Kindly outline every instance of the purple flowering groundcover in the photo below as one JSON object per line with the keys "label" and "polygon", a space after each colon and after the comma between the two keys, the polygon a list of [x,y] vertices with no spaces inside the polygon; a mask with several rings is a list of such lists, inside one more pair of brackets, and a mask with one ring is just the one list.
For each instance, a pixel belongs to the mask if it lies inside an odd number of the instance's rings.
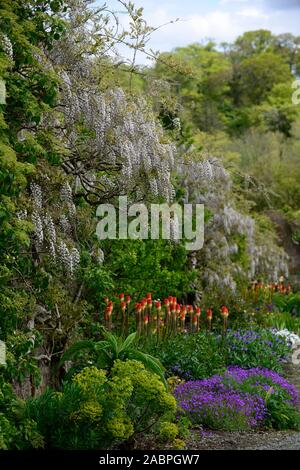
{"label": "purple flowering groundcover", "polygon": [[278,401],[282,406],[293,407],[298,403],[298,395],[295,387],[276,372],[267,369],[257,368],[245,369],[232,365],[224,374],[216,375],[208,379],[184,382],[176,388],[174,393],[179,405],[180,413],[188,416],[193,424],[200,424],[215,429],[224,429],[231,430],[263,427],[268,416],[268,410],[267,401],[269,396]]}

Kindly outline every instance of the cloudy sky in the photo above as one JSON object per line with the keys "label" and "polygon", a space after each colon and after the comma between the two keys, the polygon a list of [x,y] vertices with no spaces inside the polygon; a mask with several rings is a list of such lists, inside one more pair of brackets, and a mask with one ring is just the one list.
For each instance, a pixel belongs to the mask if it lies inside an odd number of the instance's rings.
{"label": "cloudy sky", "polygon": [[[277,34],[287,32],[300,36],[300,0],[134,0],[135,5],[144,7],[144,16],[150,26],[159,26],[177,18],[181,18],[177,23],[168,25],[153,33],[149,46],[154,50],[169,51],[176,47],[207,39],[212,39],[219,43],[232,41],[243,32],[258,29],[268,29]],[[117,12],[126,26],[126,17],[122,13],[122,8],[117,0],[107,0],[107,4]],[[145,62],[144,57],[139,57],[139,62]],[[130,56],[129,52],[122,51],[122,54]],[[98,5],[103,2],[97,0]]]}

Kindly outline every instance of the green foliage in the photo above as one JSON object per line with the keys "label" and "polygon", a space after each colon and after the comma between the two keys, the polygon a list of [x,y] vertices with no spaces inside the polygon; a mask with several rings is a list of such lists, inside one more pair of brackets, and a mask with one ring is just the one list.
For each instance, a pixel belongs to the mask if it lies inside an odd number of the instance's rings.
{"label": "green foliage", "polygon": [[287,403],[285,394],[278,391],[276,394],[271,393],[271,394],[267,396],[266,402],[268,411],[268,415],[266,421],[266,427],[275,429],[280,430],[285,430],[289,429],[300,430],[300,417],[299,413],[295,407]]}
{"label": "green foliage", "polygon": [[175,423],[167,422],[162,422],[160,428],[159,433],[160,439],[164,442],[173,442],[176,438],[178,434],[178,428],[176,424]]}
{"label": "green foliage", "polygon": [[193,278],[194,274],[188,271],[186,264],[187,258],[187,252],[182,244],[173,244],[166,240],[132,240],[121,240],[105,241],[105,265],[113,274],[114,284],[117,289],[139,297],[145,296],[147,292],[152,292],[155,297],[166,297],[170,291],[179,296],[188,290],[190,283]]}
{"label": "green foliage", "polygon": [[290,349],[287,345],[284,339],[277,336],[269,330],[258,327],[251,328],[253,329],[234,331],[229,331],[226,336],[225,343],[227,349],[226,360],[228,365],[237,365],[245,368],[256,367],[264,367],[276,371],[282,371],[282,360],[288,356]]}
{"label": "green foliage", "polygon": [[22,450],[32,448],[38,448],[43,447],[44,443],[43,438],[37,429],[37,425],[35,421],[25,416],[25,410],[24,412],[25,403],[23,402],[15,396],[10,385],[4,381],[3,377],[0,375],[0,450]]}
{"label": "green foliage", "polygon": [[158,357],[170,375],[177,375],[185,379],[198,379],[210,376],[223,370],[225,366],[225,360],[224,355],[217,339],[213,334],[199,332],[196,334],[179,334],[175,337],[167,338],[162,342],[157,345],[148,345],[146,350]]}
{"label": "green foliage", "polygon": [[158,375],[166,386],[166,382],[164,376],[164,370],[159,360],[152,356],[138,349],[136,338],[138,334],[135,332],[131,334],[124,339],[104,330],[103,333],[104,340],[96,342],[89,340],[77,341],[79,342],[73,344],[64,354],[61,359],[61,363],[71,360],[77,360],[77,366],[74,368],[82,366],[88,363],[94,363],[97,367],[111,370],[113,367],[116,360],[137,360],[143,363],[148,370]]}
{"label": "green foliage", "polygon": [[132,360],[124,362],[117,359],[108,377],[105,371],[92,367],[87,367],[74,377],[72,382],[65,383],[61,392],[56,392],[49,389],[40,397],[29,401],[27,405],[27,414],[38,422],[38,428],[45,438],[46,448],[77,449],[98,449],[109,448],[130,439],[139,434],[152,432],[155,428],[159,430],[161,424],[173,418],[176,410],[176,403],[174,397],[166,391],[158,376],[146,370],[141,362]]}

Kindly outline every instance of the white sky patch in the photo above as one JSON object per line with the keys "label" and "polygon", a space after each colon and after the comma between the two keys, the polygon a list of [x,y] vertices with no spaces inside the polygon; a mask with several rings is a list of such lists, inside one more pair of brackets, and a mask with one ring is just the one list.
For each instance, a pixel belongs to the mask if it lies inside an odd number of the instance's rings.
{"label": "white sky patch", "polygon": [[[276,34],[289,32],[295,35],[300,35],[300,10],[282,9],[283,0],[275,0],[274,7],[270,7],[271,2],[267,0],[212,0],[208,1],[190,0],[162,0],[158,2],[153,0],[135,0],[136,7],[144,6],[144,17],[149,25],[155,27],[166,23],[179,17],[179,22],[165,26],[152,34],[151,40],[146,48],[151,48],[155,51],[170,51],[174,48],[209,39],[213,40],[217,43],[226,42],[232,42],[240,35],[247,31],[262,29],[267,29]],[[119,49],[121,55],[128,59],[132,58],[132,51],[122,45]],[[150,64],[144,54],[137,54],[137,64]],[[287,0],[286,6],[300,4],[300,0]],[[125,15],[120,15],[121,24],[128,26],[128,21]],[[117,0],[108,0],[108,6],[112,2],[115,7]]]}
{"label": "white sky patch", "polygon": [[239,11],[237,13],[238,16],[249,17],[255,18],[268,19],[269,15],[267,15],[261,11],[255,8],[246,8]]}

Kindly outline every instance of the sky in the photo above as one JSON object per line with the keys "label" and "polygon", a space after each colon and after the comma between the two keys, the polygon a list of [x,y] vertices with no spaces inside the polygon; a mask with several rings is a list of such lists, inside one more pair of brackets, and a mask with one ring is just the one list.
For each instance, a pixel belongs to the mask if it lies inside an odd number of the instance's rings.
{"label": "sky", "polygon": [[[152,34],[148,47],[156,51],[170,51],[176,47],[211,39],[218,43],[225,42],[232,42],[245,31],[260,29],[267,29],[276,34],[289,32],[295,35],[300,35],[300,0],[134,0],[135,6],[144,8],[144,17],[149,25],[156,27],[179,18],[179,21],[165,26]],[[115,0],[107,0],[106,4],[117,13],[125,27],[127,23],[126,15],[123,14],[124,8]],[[131,52],[121,47],[120,53],[129,59]],[[144,56],[138,55],[138,63],[149,63]],[[97,4],[104,3],[97,0]]]}

